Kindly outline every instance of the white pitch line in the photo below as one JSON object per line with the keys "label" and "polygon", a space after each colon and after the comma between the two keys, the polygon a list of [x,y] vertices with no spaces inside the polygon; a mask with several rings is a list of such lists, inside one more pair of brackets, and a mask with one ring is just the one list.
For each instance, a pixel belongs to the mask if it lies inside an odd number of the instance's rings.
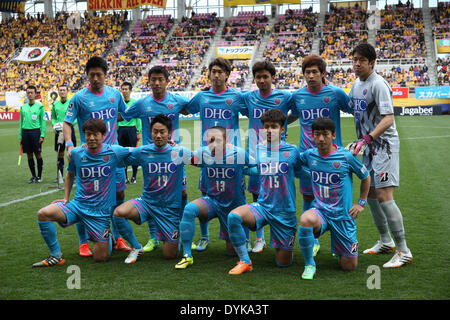
{"label": "white pitch line", "polygon": [[0,207],[4,207],[16,203],[29,200],[37,197],[46,195],[54,193],[60,191],[64,190],[62,189],[54,189],[56,190],[52,190],[29,196],[24,198],[13,200],[9,202],[4,203],[0,203]]}

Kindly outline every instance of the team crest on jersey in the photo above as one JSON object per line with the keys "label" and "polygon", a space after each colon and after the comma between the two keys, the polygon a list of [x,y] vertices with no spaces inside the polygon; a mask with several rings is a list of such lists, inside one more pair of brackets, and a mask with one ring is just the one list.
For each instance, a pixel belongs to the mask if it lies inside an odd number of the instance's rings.
{"label": "team crest on jersey", "polygon": [[283,152],[282,153],[283,157],[288,158],[289,158],[291,154],[289,151],[285,151]]}
{"label": "team crest on jersey", "polygon": [[280,98],[276,98],[275,100],[274,98],[274,102],[276,105],[280,105],[281,103],[281,99]]}
{"label": "team crest on jersey", "polygon": [[363,95],[366,95],[367,93],[367,89],[364,89],[363,91]]}
{"label": "team crest on jersey", "polygon": [[327,104],[330,102],[330,97],[324,97],[323,100],[324,103]]}
{"label": "team crest on jersey", "polygon": [[351,253],[354,254],[358,252],[358,244],[357,242],[353,244],[351,248]]}
{"label": "team crest on jersey", "polygon": [[341,166],[341,162],[337,161],[335,161],[333,162],[333,166],[335,169],[339,169]]}
{"label": "team crest on jersey", "polygon": [[229,98],[227,100],[226,98],[226,103],[229,107],[233,102],[233,100]]}
{"label": "team crest on jersey", "polygon": [[103,156],[102,157],[103,161],[108,162],[110,160],[110,156],[109,155],[105,155]]}
{"label": "team crest on jersey", "polygon": [[114,104],[115,100],[115,99],[116,98],[112,97],[108,99],[110,100],[109,101]]}
{"label": "team crest on jersey", "polygon": [[179,231],[177,230],[175,230],[172,235],[171,238],[172,240],[176,240],[179,239]]}
{"label": "team crest on jersey", "polygon": [[171,159],[173,160],[177,158],[178,158],[178,152],[176,150],[172,150],[171,153]]}
{"label": "team crest on jersey", "polygon": [[166,106],[171,110],[174,108],[174,104],[172,103],[170,103]]}

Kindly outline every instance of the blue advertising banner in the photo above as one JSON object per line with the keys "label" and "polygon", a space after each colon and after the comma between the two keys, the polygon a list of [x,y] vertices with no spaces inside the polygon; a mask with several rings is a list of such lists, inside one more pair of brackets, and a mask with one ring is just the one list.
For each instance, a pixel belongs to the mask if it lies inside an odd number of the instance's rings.
{"label": "blue advertising banner", "polygon": [[450,86],[434,86],[432,87],[415,87],[415,98],[418,99],[446,99],[450,98]]}

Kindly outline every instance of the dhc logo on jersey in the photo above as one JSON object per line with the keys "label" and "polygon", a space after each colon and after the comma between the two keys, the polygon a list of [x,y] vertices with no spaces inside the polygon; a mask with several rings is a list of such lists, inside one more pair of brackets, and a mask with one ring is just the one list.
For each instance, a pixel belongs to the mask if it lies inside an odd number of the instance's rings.
{"label": "dhc logo on jersey", "polygon": [[148,162],[148,167],[149,173],[157,173],[161,174],[168,173],[175,173],[177,169],[177,165],[173,162],[150,162],[149,164]]}
{"label": "dhc logo on jersey", "polygon": [[366,111],[367,109],[367,104],[365,99],[360,99],[352,98],[353,106],[355,112]]}
{"label": "dhc logo on jersey", "polygon": [[208,107],[204,109],[204,118],[207,119],[213,119],[230,120],[232,115],[232,114],[231,110],[227,109],[215,108],[208,108]]}
{"label": "dhc logo on jersey", "polygon": [[316,171],[311,171],[312,177],[312,179],[314,183],[318,183],[324,185],[335,185],[340,183],[340,177],[339,173],[335,173]]}
{"label": "dhc logo on jersey", "polygon": [[116,108],[109,108],[105,109],[96,111],[92,111],[91,114],[92,118],[102,119],[103,120],[112,119],[116,118],[117,115]]}
{"label": "dhc logo on jersey", "polygon": [[313,120],[318,118],[321,117],[329,118],[330,114],[330,112],[329,108],[315,108],[311,109],[305,109],[301,110],[303,120]]}
{"label": "dhc logo on jersey", "polygon": [[263,114],[268,110],[270,110],[270,108],[254,108],[253,111],[253,118],[256,119],[260,119]]}
{"label": "dhc logo on jersey", "polygon": [[81,177],[84,178],[94,178],[109,177],[111,174],[111,168],[108,164],[108,166],[103,166],[85,167],[81,167]]}
{"label": "dhc logo on jersey", "polygon": [[208,178],[225,179],[230,179],[234,177],[235,175],[235,168],[229,168],[225,167],[219,168],[215,168],[207,167],[206,169]]}
{"label": "dhc logo on jersey", "polygon": [[289,166],[288,162],[268,162],[264,163],[260,163],[260,175],[265,175],[286,174],[289,170]]}

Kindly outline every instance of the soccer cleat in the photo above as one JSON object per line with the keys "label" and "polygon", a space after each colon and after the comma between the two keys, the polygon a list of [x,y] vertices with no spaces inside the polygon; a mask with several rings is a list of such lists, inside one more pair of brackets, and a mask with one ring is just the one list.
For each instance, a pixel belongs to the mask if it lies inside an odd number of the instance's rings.
{"label": "soccer cleat", "polygon": [[316,238],[314,243],[313,250],[313,257],[314,257],[319,253],[320,249],[320,245],[318,241],[317,240]]}
{"label": "soccer cleat", "polygon": [[201,237],[196,243],[195,246],[196,244],[195,250],[199,252],[205,251],[209,244],[209,239],[205,237]]}
{"label": "soccer cleat", "polygon": [[247,263],[242,261],[239,261],[235,267],[229,271],[229,274],[232,275],[239,275],[246,272],[250,272],[254,269],[253,268],[250,260],[250,264]]}
{"label": "soccer cleat", "polygon": [[252,250],[253,253],[261,253],[265,247],[266,245],[265,241],[261,238],[257,238],[254,244],[254,246]]}
{"label": "soccer cleat", "polygon": [[38,178],[35,177],[34,177],[30,178],[30,180],[28,182],[29,184],[34,183],[36,183],[36,179]]}
{"label": "soccer cleat", "polygon": [[402,251],[397,251],[395,255],[388,262],[383,265],[384,268],[396,268],[401,267],[409,263],[413,260],[413,257],[410,251],[408,253],[400,252]]}
{"label": "soccer cleat", "polygon": [[33,264],[32,266],[33,268],[38,267],[49,267],[57,265],[63,265],[65,264],[65,260],[63,256],[57,257],[50,255],[48,257],[43,260]]}
{"label": "soccer cleat", "polygon": [[138,256],[139,256],[145,253],[144,252],[143,248],[139,249],[132,248],[128,256],[125,260],[124,262],[128,264],[135,263],[137,260]]}
{"label": "soccer cleat", "polygon": [[176,269],[185,269],[194,263],[193,261],[193,257],[190,257],[186,254],[185,254],[180,262],[178,262],[175,266]]}
{"label": "soccer cleat", "polygon": [[312,265],[306,265],[304,271],[302,275],[302,279],[311,280],[312,280],[316,272],[316,266]]}
{"label": "soccer cleat", "polygon": [[159,240],[158,242],[155,238],[151,238],[144,247],[144,252],[150,252],[154,250],[159,247]]}
{"label": "soccer cleat", "polygon": [[132,177],[129,183],[132,184],[136,184],[136,178],[134,177]]}
{"label": "soccer cleat", "polygon": [[35,179],[35,183],[41,183],[42,179],[41,181],[41,177],[36,177]]}
{"label": "soccer cleat", "polygon": [[395,244],[392,240],[390,243],[384,243],[380,241],[382,240],[378,240],[376,244],[371,248],[367,249],[362,252],[365,254],[374,254],[372,255],[387,253],[393,251],[395,248]]}
{"label": "soccer cleat", "polygon": [[80,243],[79,250],[79,255],[82,257],[89,257],[93,256],[93,254],[88,243],[86,242],[81,244]]}
{"label": "soccer cleat", "polygon": [[114,248],[115,250],[128,252],[132,250],[131,249],[122,238],[118,237],[114,246]]}

